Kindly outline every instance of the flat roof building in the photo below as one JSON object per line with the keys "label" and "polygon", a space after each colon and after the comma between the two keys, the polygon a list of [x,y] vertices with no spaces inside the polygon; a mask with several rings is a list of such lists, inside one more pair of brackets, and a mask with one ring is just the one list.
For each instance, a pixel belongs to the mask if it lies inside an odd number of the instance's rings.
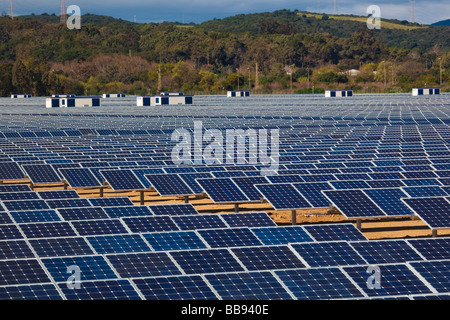
{"label": "flat roof building", "polygon": [[440,93],[440,88],[436,87],[428,87],[424,88],[413,88],[412,90],[412,94],[413,96],[430,95],[439,95]]}
{"label": "flat roof building", "polygon": [[353,91],[351,90],[326,90],[325,93],[325,97],[349,97],[353,96]]}
{"label": "flat roof building", "polygon": [[250,96],[250,91],[248,90],[242,90],[236,91],[232,90],[234,91],[227,91],[227,97],[246,97]]}
{"label": "flat roof building", "polygon": [[101,96],[90,96],[78,97],[74,96],[72,97],[52,97],[46,99],[46,108],[55,108],[76,107],[97,107],[101,106]]}
{"label": "flat roof building", "polygon": [[149,106],[172,105],[185,105],[193,103],[193,95],[187,95],[181,94],[177,95],[173,94],[164,94],[166,95],[138,96],[137,99],[137,106]]}

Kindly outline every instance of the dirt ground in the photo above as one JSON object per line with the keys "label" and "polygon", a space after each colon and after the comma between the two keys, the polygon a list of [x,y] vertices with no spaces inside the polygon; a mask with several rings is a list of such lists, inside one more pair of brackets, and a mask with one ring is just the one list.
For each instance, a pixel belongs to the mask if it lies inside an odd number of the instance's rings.
{"label": "dirt ground", "polygon": [[[401,218],[389,218],[363,219],[361,222],[361,232],[369,239],[384,239],[403,238],[430,237],[432,234],[431,229],[418,217],[405,217]],[[330,213],[328,208],[316,209],[296,210],[296,219],[297,225],[328,223],[352,223],[356,226],[357,223],[355,219],[347,219],[340,213],[335,211]],[[278,225],[292,225],[292,215],[291,211],[275,211],[269,203],[252,203],[250,204],[239,204],[238,212],[266,212]],[[235,206],[232,204],[214,204],[209,198],[190,196],[188,201],[202,214],[230,213],[235,211]],[[185,199],[181,197],[161,197],[154,191],[144,191],[144,205],[184,203]],[[113,197],[126,196],[130,198],[136,206],[141,204],[141,197],[139,192],[116,192],[108,188],[104,188],[103,197]],[[91,188],[87,189],[76,189],[80,196],[88,198],[93,197],[99,197],[100,193],[98,188]],[[34,190],[38,191],[43,190],[59,190],[63,189],[63,185],[48,185],[44,186],[35,186]],[[450,229],[438,230],[438,236],[450,236]]]}

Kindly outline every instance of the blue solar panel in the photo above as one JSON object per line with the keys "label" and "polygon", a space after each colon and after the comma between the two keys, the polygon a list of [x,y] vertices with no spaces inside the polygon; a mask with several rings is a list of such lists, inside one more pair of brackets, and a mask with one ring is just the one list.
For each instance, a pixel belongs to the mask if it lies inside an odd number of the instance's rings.
{"label": "blue solar panel", "polygon": [[247,197],[250,201],[260,201],[263,197],[259,191],[255,188],[255,184],[261,184],[268,183],[268,181],[265,177],[261,176],[256,176],[256,177],[234,178],[232,178],[232,180],[241,190]]}
{"label": "blue solar panel", "polygon": [[87,281],[83,281],[80,288],[72,289],[68,288],[66,284],[59,284],[60,289],[68,300],[140,300],[142,299],[128,280],[108,280],[106,281],[95,281],[91,282]]}
{"label": "blue solar panel", "polygon": [[238,187],[230,178],[218,178],[214,179],[197,179],[197,181],[202,187],[212,201],[216,203],[229,203],[248,202],[249,200],[248,198]]}
{"label": "blue solar panel", "polygon": [[363,189],[370,188],[370,186],[367,181],[361,180],[346,180],[344,181],[331,181],[330,184],[336,189]]}
{"label": "blue solar panel", "polygon": [[156,215],[168,215],[172,216],[183,215],[193,215],[198,214],[198,212],[192,204],[188,203],[184,203],[184,204],[157,205],[153,205],[149,206],[150,210]]}
{"label": "blue solar panel", "polygon": [[20,259],[29,258],[34,258],[34,254],[31,250],[26,241],[22,240],[10,240],[6,241],[0,241],[0,260]]}
{"label": "blue solar panel", "polygon": [[133,217],[140,216],[152,216],[153,214],[148,206],[138,206],[132,205],[134,206],[124,206],[108,207],[104,207],[102,208],[107,214],[110,218]]}
{"label": "blue solar panel", "polygon": [[197,231],[210,247],[214,248],[225,247],[248,246],[260,245],[262,244],[258,238],[247,228],[228,228],[224,229],[213,229],[199,230]]}
{"label": "blue solar panel", "polygon": [[413,247],[427,260],[431,260],[450,259],[450,238],[423,238],[419,239],[411,239],[406,241]]}
{"label": "blue solar panel", "polygon": [[195,173],[191,173],[179,174],[179,176],[189,187],[193,192],[197,194],[201,194],[203,192],[203,188],[199,185],[196,179],[205,178],[213,178],[212,174],[208,172],[199,172]]}
{"label": "blue solar panel", "polygon": [[13,200],[9,201],[3,201],[3,205],[5,206],[8,211],[23,211],[34,210],[47,209],[51,209],[46,202],[47,201],[41,200],[20,200],[16,201]]}
{"label": "blue solar panel", "polygon": [[176,216],[172,217],[172,219],[178,227],[182,230],[193,230],[197,229],[218,228],[226,228],[227,226],[223,220],[221,219],[219,215],[208,214],[206,215],[202,215],[196,214],[198,215],[180,216]]}
{"label": "blue solar panel", "polygon": [[180,271],[165,252],[159,252],[155,253],[131,253],[125,254],[107,255],[107,258],[115,269],[119,273],[122,278],[135,277],[154,277],[158,276],[181,275]]}
{"label": "blue solar panel", "polygon": [[333,187],[329,184],[325,182],[313,182],[309,183],[296,183],[292,184],[299,192],[312,206],[316,208],[320,208],[327,207],[331,205],[330,201],[322,194],[322,190],[333,190]]}
{"label": "blue solar panel", "polygon": [[32,191],[29,185],[21,184],[16,184],[18,185],[13,184],[11,185],[0,185],[0,191],[1,193],[8,192],[15,192],[28,191]]}
{"label": "blue solar panel", "polygon": [[60,237],[77,236],[77,235],[71,225],[67,222],[45,222],[43,223],[34,223],[20,224],[20,228],[27,238],[39,238]]}
{"label": "blue solar panel", "polygon": [[61,220],[58,214],[55,210],[35,210],[31,211],[23,211],[9,212],[16,223],[44,222],[59,221]]}
{"label": "blue solar panel", "polygon": [[150,174],[145,176],[150,183],[153,188],[157,191],[159,195],[163,196],[184,195],[188,195],[195,194],[183,180],[176,174]]}
{"label": "blue solar panel", "polygon": [[403,180],[373,180],[371,181],[366,181],[366,182],[370,187],[371,188],[393,188],[402,187],[406,185],[401,181]]}
{"label": "blue solar panel", "polygon": [[38,284],[34,285],[26,285],[14,286],[0,287],[0,300],[61,300],[63,299],[53,284]]}
{"label": "blue solar panel", "polygon": [[257,247],[250,247],[236,248],[230,249],[234,254],[243,264],[249,271],[260,270],[285,269],[296,268],[302,268],[306,266],[303,263],[288,246],[261,246]]}
{"label": "blue solar panel", "polygon": [[121,170],[101,170],[100,172],[105,179],[105,180],[113,190],[117,191],[130,190],[143,190],[148,189],[136,176],[131,169],[125,169]]}
{"label": "blue solar panel", "polygon": [[384,188],[382,189],[372,189],[364,190],[364,193],[368,195],[371,200],[388,216],[409,216],[414,214],[400,199],[408,196],[401,189],[395,188]]}
{"label": "blue solar panel", "polygon": [[22,167],[31,181],[36,184],[45,183],[56,183],[61,182],[61,178],[53,168],[51,165],[23,165]]}
{"label": "blue solar panel", "polygon": [[214,273],[224,272],[245,271],[238,261],[233,256],[227,249],[203,249],[199,250],[171,251],[170,254],[176,262],[186,274],[191,274]]}
{"label": "blue solar panel", "polygon": [[292,292],[296,299],[303,300],[317,300],[355,298],[363,297],[363,295],[359,289],[353,284],[339,268],[320,268],[316,269],[307,269],[285,270],[275,271],[275,273],[286,287]]}
{"label": "blue solar panel", "polygon": [[17,200],[27,200],[40,199],[37,193],[30,191],[28,192],[12,192],[0,193],[0,201]]}
{"label": "blue solar panel", "polygon": [[3,180],[11,180],[24,179],[25,175],[18,164],[14,162],[0,162],[0,181]]}
{"label": "blue solar panel", "polygon": [[115,234],[128,233],[128,231],[119,219],[110,219],[106,220],[90,220],[72,221],[71,223],[76,230],[80,235],[96,235],[111,234]]}
{"label": "blue solar panel", "polygon": [[362,190],[331,190],[327,191],[323,191],[324,194],[331,202],[344,216],[348,218],[369,217],[382,217],[386,215],[368,196],[364,194]]}
{"label": "blue solar panel", "polygon": [[94,206],[103,207],[110,207],[117,206],[115,207],[122,206],[129,206],[133,205],[133,202],[127,197],[113,197],[111,198],[89,198],[89,202]]}
{"label": "blue solar panel", "polygon": [[38,260],[32,259],[28,259],[24,260],[10,260],[0,261],[0,286],[22,284],[30,284],[35,283],[39,284],[51,282],[47,275],[45,271],[41,266]]}
{"label": "blue solar panel", "polygon": [[77,256],[75,257],[65,257],[45,258],[41,260],[55,282],[63,282],[66,284],[71,274],[68,270],[69,267],[75,266],[79,269],[82,282],[91,280],[112,279],[116,279],[117,276],[105,259],[101,256]]}
{"label": "blue solar panel", "polygon": [[29,240],[30,244],[33,248],[36,253],[39,257],[53,257],[64,256],[87,255],[94,254],[94,253],[84,238],[78,237],[66,237],[64,238],[40,239],[33,239]]}
{"label": "blue solar panel", "polygon": [[409,197],[434,197],[432,196],[440,197],[444,197],[448,195],[445,191],[438,186],[417,186],[413,187],[405,187],[401,189],[407,193]]}
{"label": "blue solar panel", "polygon": [[347,223],[341,224],[328,224],[310,225],[306,225],[302,227],[317,241],[337,241],[342,240],[347,241],[351,241],[368,240],[353,224]]}
{"label": "blue solar panel", "polygon": [[147,179],[145,177],[146,174],[163,174],[164,172],[162,169],[158,168],[145,168],[143,169],[132,169],[132,170],[135,175],[145,187],[147,189],[151,187],[151,185]]}
{"label": "blue solar panel", "polygon": [[158,232],[143,234],[143,236],[145,239],[155,251],[181,250],[198,249],[208,248],[207,247],[203,240],[193,231],[181,231],[177,232]]}
{"label": "blue solar panel", "polygon": [[439,186],[441,185],[439,181],[437,179],[433,179],[421,178],[419,179],[404,179],[403,182],[406,186]]}
{"label": "blue solar panel", "polygon": [[407,295],[416,294],[433,293],[408,267],[402,264],[396,265],[379,265],[381,278],[379,286],[368,286],[368,280],[371,274],[368,271],[368,266],[343,267],[344,271],[351,277],[368,296],[384,296]]}
{"label": "blue solar panel", "polygon": [[448,293],[450,290],[450,284],[448,280],[448,276],[450,273],[450,261],[427,261],[423,262],[414,262],[410,265],[439,293]]}
{"label": "blue solar panel", "polygon": [[64,178],[66,180],[70,187],[75,188],[98,187],[102,186],[102,184],[90,170],[89,168],[62,168],[58,170]]}
{"label": "blue solar panel", "polygon": [[275,245],[292,243],[314,241],[304,230],[301,226],[286,226],[284,227],[280,226],[278,227],[271,227],[255,228],[251,228],[251,230],[260,240],[263,244],[268,245]]}
{"label": "blue solar panel", "polygon": [[203,278],[197,275],[191,276],[176,276],[141,279],[134,279],[133,281],[137,287],[147,300],[216,300],[218,299],[207,283],[203,279]]}
{"label": "blue solar panel", "polygon": [[402,199],[428,226],[433,229],[442,228],[450,228],[450,218],[448,213],[450,212],[450,203],[445,198],[441,197],[429,197],[425,198],[416,198]]}
{"label": "blue solar panel", "polygon": [[282,210],[308,208],[312,207],[310,203],[301,195],[293,185],[289,184],[266,184],[262,185],[256,185],[256,188],[262,193],[264,197],[272,206],[276,210]]}
{"label": "blue solar panel", "polygon": [[327,267],[366,264],[366,262],[347,242],[338,241],[334,242],[327,242],[309,243],[291,244],[292,248],[296,251],[307,264],[310,267]]}
{"label": "blue solar panel", "polygon": [[50,208],[54,209],[61,208],[72,208],[85,207],[89,207],[92,205],[91,204],[87,199],[83,198],[80,198],[76,199],[58,199],[46,200],[46,202]]}
{"label": "blue solar panel", "polygon": [[370,264],[393,263],[400,263],[410,261],[419,261],[424,259],[404,240],[374,240],[370,241],[350,242],[350,245]]}
{"label": "blue solar panel", "polygon": [[179,228],[175,224],[171,218],[167,216],[150,216],[148,217],[131,217],[123,218],[123,221],[127,226],[133,233],[156,232],[167,231],[179,231]]}
{"label": "blue solar panel", "polygon": [[217,274],[207,275],[205,276],[208,281],[223,300],[280,300],[293,299],[286,290],[270,272],[250,272],[248,273],[237,273]]}
{"label": "blue solar panel", "polygon": [[220,217],[227,223],[229,227],[257,227],[276,226],[276,224],[272,218],[268,214],[264,212],[251,212],[247,213],[239,213],[221,214]]}
{"label": "blue solar panel", "polygon": [[90,236],[86,238],[91,245],[98,254],[124,253],[141,252],[151,251],[151,249],[146,243],[140,235],[136,234],[121,234],[119,235],[95,236]]}
{"label": "blue solar panel", "polygon": [[75,190],[56,190],[54,191],[38,191],[37,193],[41,198],[45,200],[54,199],[62,199],[77,198],[81,198]]}
{"label": "blue solar panel", "polygon": [[283,183],[300,182],[304,182],[304,180],[298,175],[286,175],[282,174],[284,175],[278,175],[265,177],[270,181],[268,182],[273,183]]}
{"label": "blue solar panel", "polygon": [[66,220],[70,221],[71,220],[75,220],[98,219],[104,219],[108,218],[108,217],[101,207],[82,207],[80,208],[59,208],[58,211],[61,216]]}

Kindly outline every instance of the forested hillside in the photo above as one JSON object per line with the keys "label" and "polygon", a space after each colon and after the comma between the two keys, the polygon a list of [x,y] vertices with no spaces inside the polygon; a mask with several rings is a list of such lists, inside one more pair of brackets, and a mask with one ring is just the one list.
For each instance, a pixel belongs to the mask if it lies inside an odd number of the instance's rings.
{"label": "forested hillside", "polygon": [[[370,30],[361,22],[323,16],[319,19],[296,11],[283,10],[270,13],[241,15],[220,20],[212,20],[198,25],[170,23],[137,24],[110,17],[83,15],[81,30],[70,30],[53,15],[31,15],[12,20],[8,17],[0,17],[0,96],[6,96],[12,93],[30,93],[34,95],[47,95],[55,93],[98,94],[105,92],[126,92],[131,95],[173,90],[200,93],[219,93],[226,89],[247,88],[261,92],[310,92],[313,88],[350,87],[358,91],[374,92],[409,90],[412,86],[439,85],[441,69],[444,84],[448,85],[450,70],[449,35],[450,27],[425,27],[398,21],[389,21],[408,28]],[[347,72],[351,69],[358,70],[357,74]]]}

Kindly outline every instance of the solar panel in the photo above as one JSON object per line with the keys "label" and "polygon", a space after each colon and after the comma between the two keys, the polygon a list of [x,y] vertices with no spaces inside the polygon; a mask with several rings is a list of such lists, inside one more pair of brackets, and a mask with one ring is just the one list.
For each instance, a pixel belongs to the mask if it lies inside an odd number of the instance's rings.
{"label": "solar panel", "polygon": [[61,216],[67,221],[74,220],[100,219],[105,219],[109,217],[105,214],[105,213],[102,208],[98,207],[82,207],[80,208],[59,208],[58,211]]}
{"label": "solar panel", "polygon": [[92,206],[90,202],[87,199],[83,198],[79,198],[77,199],[57,199],[45,200],[49,207],[53,209],[62,208],[68,208],[72,207],[73,208],[84,207],[88,207]]}
{"label": "solar panel", "polygon": [[78,233],[83,236],[86,235],[96,235],[111,234],[115,234],[128,233],[128,231],[119,219],[109,219],[107,220],[88,220],[72,221],[71,223]]}
{"label": "solar panel", "polygon": [[172,257],[181,268],[185,274],[217,273],[222,272],[245,271],[241,265],[227,249],[202,249],[198,250],[193,250],[173,251],[169,252]]}
{"label": "solar panel", "polygon": [[193,231],[181,231],[177,232],[157,232],[142,234],[145,239],[155,251],[183,250],[198,249],[203,249],[207,247],[203,240]]}
{"label": "solar panel", "polygon": [[60,173],[67,182],[71,188],[76,188],[99,187],[103,185],[90,170],[89,168],[65,168],[63,169],[59,169]]}
{"label": "solar panel", "polygon": [[364,190],[364,193],[388,216],[410,216],[414,214],[400,199],[408,196],[401,189],[395,188],[384,188],[382,189],[372,189]]}
{"label": "solar panel", "polygon": [[144,186],[146,190],[147,189],[151,187],[151,185],[147,179],[145,177],[146,174],[162,174],[165,172],[160,168],[145,168],[141,169],[132,169],[132,170],[135,175]]}
{"label": "solar panel", "polygon": [[10,240],[6,241],[0,241],[0,260],[22,259],[27,258],[34,258],[34,254],[31,250],[26,241],[22,240]]}
{"label": "solar panel", "polygon": [[66,284],[58,284],[60,289],[68,300],[141,300],[141,298],[129,281],[124,279],[118,280],[96,281],[83,281],[79,289],[69,289]]}
{"label": "solar panel", "polygon": [[122,218],[123,221],[127,226],[133,233],[156,232],[167,231],[179,231],[179,228],[175,224],[171,218],[167,216],[147,216],[145,217],[132,217]]}
{"label": "solar panel", "polygon": [[126,253],[151,251],[151,249],[140,235],[136,234],[117,234],[119,235],[96,236],[92,236],[86,237],[87,240],[94,249],[97,254]]}
{"label": "solar panel", "polygon": [[407,186],[401,181],[403,180],[373,180],[371,181],[366,181],[366,182],[370,187],[371,188],[394,188]]}
{"label": "solar panel", "polygon": [[450,238],[423,238],[421,239],[408,239],[407,242],[427,260],[431,260],[450,259]]}
{"label": "solar panel", "polygon": [[0,286],[10,285],[25,284],[30,284],[34,283],[38,284],[49,283],[51,282],[45,271],[40,264],[37,259],[24,259],[22,260],[0,260]]}
{"label": "solar panel", "polygon": [[291,295],[286,290],[270,272],[250,272],[246,273],[235,273],[217,274],[205,275],[205,277],[220,297],[224,300],[281,300],[292,299]]}
{"label": "solar panel", "polygon": [[275,273],[285,286],[292,292],[296,299],[301,300],[316,300],[357,298],[365,296],[361,292],[339,268],[316,268],[312,269],[278,270]]}
{"label": "solar panel", "polygon": [[205,178],[213,178],[212,174],[208,172],[199,172],[195,173],[191,173],[179,174],[179,176],[189,187],[193,192],[197,194],[201,194],[203,192],[203,188],[199,185],[196,179]]}
{"label": "solar panel", "polygon": [[450,218],[448,214],[450,211],[450,203],[445,198],[441,197],[428,197],[426,198],[416,198],[402,199],[407,206],[411,208],[429,227],[433,229],[444,228],[450,228]]}
{"label": "solar panel", "polygon": [[143,190],[148,189],[136,176],[131,169],[124,169],[122,170],[101,170],[100,172],[105,179],[105,180],[114,191],[139,190]]}
{"label": "solar panel", "polygon": [[233,178],[232,179],[232,180],[238,187],[247,197],[250,201],[259,201],[263,198],[261,194],[255,187],[256,184],[261,184],[268,183],[268,181],[265,177],[261,176],[256,177]]}
{"label": "solar panel", "polygon": [[351,241],[368,240],[353,224],[349,223],[343,223],[341,224],[330,224],[308,225],[304,225],[303,228],[313,237],[315,241],[337,241],[341,240],[346,241]]}
{"label": "solar panel", "polygon": [[330,190],[326,191],[323,191],[324,194],[339,211],[347,218],[374,217],[382,217],[387,215],[368,197],[368,196],[364,194],[362,190]]}
{"label": "solar panel", "polygon": [[13,200],[9,201],[3,201],[3,205],[5,206],[8,211],[23,211],[34,210],[47,209],[51,209],[46,202],[47,201],[41,200]]}
{"label": "solar panel", "polygon": [[1,193],[10,192],[15,192],[28,191],[32,191],[29,185],[21,184],[14,184],[10,185],[0,185],[0,191]]}
{"label": "solar panel", "polygon": [[305,266],[301,260],[290,250],[288,246],[261,246],[255,247],[232,248],[231,250],[236,257],[240,260],[247,270],[251,271],[262,270],[283,269],[300,268],[304,268]]}
{"label": "solar panel", "polygon": [[311,204],[301,195],[293,185],[289,184],[266,184],[262,185],[256,185],[256,187],[261,193],[264,197],[272,206],[276,210],[292,210],[304,208],[312,208]]}
{"label": "solar panel", "polygon": [[198,215],[180,216],[175,216],[171,218],[179,228],[181,230],[191,230],[213,228],[226,228],[227,226],[223,220],[221,219],[219,215],[208,214],[206,215],[202,215],[196,214]]}
{"label": "solar panel", "polygon": [[20,228],[27,238],[39,238],[62,237],[77,236],[74,230],[68,222],[45,222],[41,223],[35,223],[19,224]]}
{"label": "solar panel", "polygon": [[154,215],[148,206],[138,206],[132,205],[134,206],[122,206],[108,207],[104,207],[102,208],[107,214],[110,218],[133,217],[140,216],[149,216]]}
{"label": "solar panel", "polygon": [[350,245],[370,264],[395,263],[400,263],[410,261],[419,261],[424,259],[404,240],[374,240],[370,241],[350,242]]}
{"label": "solar panel", "polygon": [[141,279],[132,279],[136,286],[147,300],[217,300],[217,297],[203,278],[197,275],[191,276],[176,276]]}
{"label": "solar panel", "polygon": [[329,200],[322,194],[322,190],[333,190],[333,187],[329,184],[325,182],[313,182],[309,183],[296,183],[292,184],[298,191],[312,206],[316,208],[320,208],[329,207],[331,204]]}
{"label": "solar panel", "polygon": [[219,216],[227,223],[229,227],[257,227],[276,226],[276,224],[272,218],[268,214],[264,212],[251,212],[247,213],[232,213],[228,214],[224,213]]}
{"label": "solar panel", "polygon": [[133,253],[121,254],[107,255],[107,258],[122,278],[141,277],[154,277],[159,276],[180,275],[181,273],[179,269],[165,252],[157,252],[155,253]]}
{"label": "solar panel", "polygon": [[366,264],[366,262],[347,242],[339,241],[335,241],[333,242],[303,243],[297,244],[291,244],[291,246],[301,257],[305,261],[309,267],[327,267]]}
{"label": "solar panel", "polygon": [[145,176],[152,186],[158,193],[161,196],[174,196],[190,195],[195,194],[183,180],[176,174],[152,174],[150,175],[145,175]]}
{"label": "solar panel", "polygon": [[87,255],[95,254],[94,253],[84,238],[78,237],[67,237],[63,238],[41,239],[32,239],[28,241],[36,253],[40,257],[55,257],[64,256]]}
{"label": "solar panel", "polygon": [[31,191],[29,192],[12,192],[0,193],[0,201],[15,200],[25,200],[40,199],[37,193]]}
{"label": "solar panel", "polygon": [[444,197],[448,195],[445,191],[438,186],[417,186],[413,187],[405,187],[401,189],[407,193],[409,197]]}
{"label": "solar panel", "polygon": [[61,220],[56,211],[57,210],[34,210],[30,211],[17,211],[9,212],[16,223],[42,222],[59,221]]}
{"label": "solar panel", "polygon": [[41,198],[45,200],[56,199],[62,199],[77,198],[81,198],[75,190],[57,190],[55,191],[38,191],[37,193]]}
{"label": "solar panel", "polygon": [[113,197],[109,198],[90,198],[88,199],[92,206],[105,207],[133,206],[133,202],[127,197]]}
{"label": "solar panel", "polygon": [[48,183],[56,183],[61,182],[61,178],[53,168],[51,165],[23,165],[22,167],[31,181],[35,184]]}
{"label": "solar panel", "polygon": [[388,296],[405,295],[431,293],[433,292],[404,264],[389,265],[379,265],[381,278],[379,287],[375,286],[369,286],[367,285],[370,274],[367,266],[344,267],[343,269],[360,288],[370,297],[377,296]]}
{"label": "solar panel", "polygon": [[[41,259],[42,262],[55,282],[63,282],[67,287],[67,282],[71,274],[68,272],[68,268],[75,265],[79,270],[83,282],[91,280],[114,279],[118,277],[111,268],[105,258],[97,255],[98,256],[85,256],[65,257],[45,258]],[[83,288],[83,285],[79,286]]]}
{"label": "solar panel", "polygon": [[412,262],[410,265],[435,289],[436,293],[448,293],[450,290],[450,285],[448,279],[448,275],[450,272],[450,261],[426,261],[422,262]]}
{"label": "solar panel", "polygon": [[209,197],[214,203],[230,203],[249,202],[248,198],[238,187],[230,178],[214,178],[212,179],[197,179],[197,181],[201,186]]}
{"label": "solar panel", "polygon": [[343,181],[332,181],[329,183],[333,186],[332,187],[339,190],[340,189],[363,189],[370,188],[370,186],[367,181],[361,180],[345,180]]}
{"label": "solar panel", "polygon": [[275,245],[292,243],[314,241],[305,231],[301,226],[279,226],[277,227],[269,227],[255,228],[251,228],[251,230],[259,239],[263,244],[268,245]]}
{"label": "solar panel", "polygon": [[184,204],[157,205],[153,205],[149,206],[150,210],[156,215],[167,215],[171,216],[184,215],[192,215],[199,214],[198,212],[192,204],[188,203],[184,203]]}
{"label": "solar panel", "polygon": [[18,164],[14,162],[0,162],[0,181],[3,180],[13,180],[22,179],[26,178],[24,173]]}
{"label": "solar panel", "polygon": [[38,284],[34,285],[26,285],[14,286],[0,287],[0,300],[61,300],[63,299],[53,284]]}
{"label": "solar panel", "polygon": [[224,229],[215,229],[197,230],[197,231],[210,247],[214,248],[225,247],[248,246],[253,246],[262,244],[256,236],[247,228],[228,228]]}

